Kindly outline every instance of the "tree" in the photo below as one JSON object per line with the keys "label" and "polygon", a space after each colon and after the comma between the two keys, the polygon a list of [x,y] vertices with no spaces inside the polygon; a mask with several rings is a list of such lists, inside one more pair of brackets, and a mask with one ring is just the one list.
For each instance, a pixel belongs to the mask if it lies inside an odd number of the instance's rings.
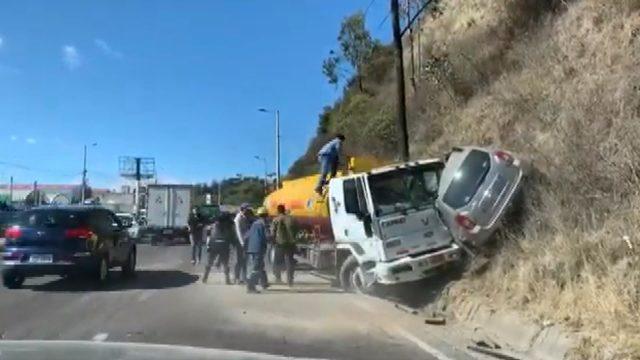
{"label": "tree", "polygon": [[30,207],[45,204],[49,201],[48,200],[45,194],[40,190],[34,190],[36,191],[31,191],[26,197],[24,201],[26,205]]}
{"label": "tree", "polygon": [[341,50],[338,52],[332,50],[328,58],[324,60],[322,69],[330,84],[337,85],[340,79],[344,77],[349,71],[340,65],[345,61],[350,67],[351,71],[356,78],[360,91],[364,91],[363,78],[363,67],[370,58],[376,43],[372,38],[365,26],[365,20],[363,12],[359,11],[343,20],[339,34],[337,39]]}

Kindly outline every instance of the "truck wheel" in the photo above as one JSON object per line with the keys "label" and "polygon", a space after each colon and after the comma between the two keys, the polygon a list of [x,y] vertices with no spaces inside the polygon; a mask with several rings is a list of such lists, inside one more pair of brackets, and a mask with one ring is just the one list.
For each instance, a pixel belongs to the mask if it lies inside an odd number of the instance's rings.
{"label": "truck wheel", "polygon": [[25,277],[19,273],[13,271],[9,271],[2,274],[3,285],[7,288],[10,289],[19,289],[22,285],[25,279]]}
{"label": "truck wheel", "polygon": [[364,293],[365,291],[364,283],[361,272],[361,269],[357,260],[353,255],[350,255],[344,262],[341,267],[339,275],[339,278],[341,286],[344,290],[349,292]]}

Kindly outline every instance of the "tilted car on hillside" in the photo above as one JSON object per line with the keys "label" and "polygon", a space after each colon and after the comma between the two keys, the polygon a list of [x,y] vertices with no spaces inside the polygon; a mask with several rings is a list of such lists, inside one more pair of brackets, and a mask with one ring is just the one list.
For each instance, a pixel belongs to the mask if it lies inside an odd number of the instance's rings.
{"label": "tilted car on hillside", "polygon": [[501,222],[518,193],[523,175],[522,161],[504,150],[490,150],[478,147],[455,147],[448,155],[445,167],[442,172],[439,185],[437,205],[443,219],[454,236],[459,240],[475,246],[479,246],[486,242],[496,229],[500,226]]}

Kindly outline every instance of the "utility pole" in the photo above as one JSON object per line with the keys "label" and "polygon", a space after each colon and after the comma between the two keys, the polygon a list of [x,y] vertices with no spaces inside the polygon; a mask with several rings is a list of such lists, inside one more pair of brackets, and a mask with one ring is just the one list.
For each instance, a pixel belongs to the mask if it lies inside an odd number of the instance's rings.
{"label": "utility pole", "polygon": [[[81,204],[84,204],[85,200],[85,196],[87,184],[86,178],[87,172],[87,145],[85,144],[83,148],[83,170],[82,175],[81,196]],[[93,147],[97,146],[97,143],[92,143],[91,146]]]}
{"label": "utility pole", "polygon": [[[276,187],[278,190],[281,186],[281,177],[280,154],[280,115],[279,110],[275,110],[275,119],[276,125],[275,123],[276,151]],[[259,108],[258,111],[266,113],[269,113],[273,111],[263,108]]]}
{"label": "utility pole", "polygon": [[136,183],[135,200],[134,198],[135,204],[135,208],[136,218],[139,218],[140,214],[140,208],[139,204],[140,200],[140,194],[139,196],[140,191],[141,171],[141,158],[136,156],[135,161],[135,175]]}
{"label": "utility pole", "polygon": [[397,112],[398,143],[400,156],[402,161],[409,161],[409,155],[408,134],[406,118],[405,85],[404,72],[403,55],[402,36],[400,27],[399,10],[398,0],[391,0],[392,23],[394,43],[396,51],[396,62],[395,62],[397,82],[397,95],[398,99]]}
{"label": "utility pole", "polygon": [[82,178],[81,195],[81,204],[84,204],[85,200],[86,184],[86,177],[87,171],[86,167],[87,159],[87,146],[86,144],[84,145],[83,166]]}
{"label": "utility pole", "polygon": [[34,201],[34,205],[37,206],[39,205],[39,197],[40,199],[38,188],[37,181],[34,181],[33,186]]}
{"label": "utility pole", "polygon": [[218,182],[218,194],[217,199],[218,207],[222,206],[221,205],[221,197],[222,193],[221,192],[221,187],[223,179]]}
{"label": "utility pole", "polygon": [[276,110],[276,173],[277,189],[280,189],[281,183],[281,178],[280,155],[280,117],[279,110]]}
{"label": "utility pole", "polygon": [[263,157],[256,155],[254,158],[263,162],[264,166],[264,188],[265,196],[268,192],[268,177],[267,172],[268,172],[266,159]]}
{"label": "utility pole", "polygon": [[13,176],[10,177],[9,194],[9,204],[12,204],[13,198],[13,189],[14,181]]}

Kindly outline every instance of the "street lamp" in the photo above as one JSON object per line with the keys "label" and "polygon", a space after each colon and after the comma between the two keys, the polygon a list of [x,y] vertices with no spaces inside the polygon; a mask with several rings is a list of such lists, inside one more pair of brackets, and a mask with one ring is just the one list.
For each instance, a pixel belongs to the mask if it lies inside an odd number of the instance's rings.
{"label": "street lamp", "polygon": [[259,108],[258,111],[266,113],[275,113],[275,129],[276,135],[275,133],[276,139],[276,178],[277,188],[280,189],[280,180],[281,176],[280,165],[280,117],[279,110],[275,110],[275,111],[263,108]]}
{"label": "street lamp", "polygon": [[265,158],[257,155],[254,156],[255,159],[263,162],[264,166],[264,187],[265,195],[268,191],[268,187],[267,172],[268,172],[267,167],[267,162]]}
{"label": "street lamp", "polygon": [[[84,204],[85,200],[86,185],[87,165],[87,146],[85,143],[84,147],[83,166],[82,180],[81,193],[81,204]],[[91,146],[93,147],[97,146],[97,143],[92,143]]]}

